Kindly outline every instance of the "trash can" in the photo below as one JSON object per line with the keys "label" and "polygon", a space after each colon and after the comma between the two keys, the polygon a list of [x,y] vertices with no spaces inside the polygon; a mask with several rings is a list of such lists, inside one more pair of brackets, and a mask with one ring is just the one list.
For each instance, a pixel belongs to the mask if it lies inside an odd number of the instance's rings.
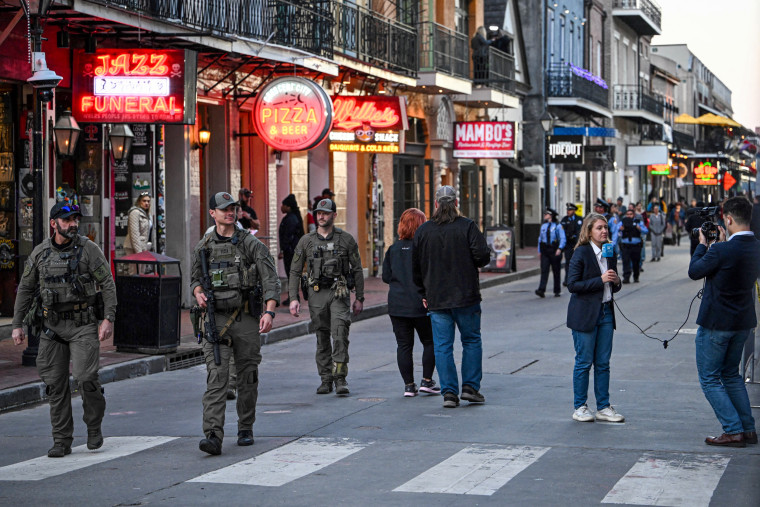
{"label": "trash can", "polygon": [[502,225],[486,228],[485,236],[491,253],[491,259],[489,264],[481,269],[481,271],[499,272],[508,273],[516,271],[516,263],[514,239],[514,230],[510,227]]}
{"label": "trash can", "polygon": [[182,281],[180,261],[160,254],[145,251],[113,260],[116,272],[115,281],[118,301],[114,334],[114,344],[118,351],[148,354],[163,354],[175,352],[180,342],[181,290]]}

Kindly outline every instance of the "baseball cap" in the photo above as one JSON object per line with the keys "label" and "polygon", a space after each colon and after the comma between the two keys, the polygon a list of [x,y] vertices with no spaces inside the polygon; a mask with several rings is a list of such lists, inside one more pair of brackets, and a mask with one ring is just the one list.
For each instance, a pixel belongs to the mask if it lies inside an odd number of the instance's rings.
{"label": "baseball cap", "polygon": [[63,201],[57,203],[51,208],[49,217],[51,218],[49,219],[67,218],[74,215],[82,216],[79,206],[71,204],[68,202]]}
{"label": "baseball cap", "polygon": [[325,195],[326,194],[330,196],[330,197],[334,197],[334,192],[332,192],[330,188],[325,188],[324,190],[323,188],[321,195]]}
{"label": "baseball cap", "polygon": [[251,195],[252,191],[247,188],[244,187],[239,190],[239,194],[241,194],[247,197]]}
{"label": "baseball cap", "polygon": [[435,197],[436,202],[441,203],[448,202],[452,202],[456,200],[456,192],[454,188],[448,185],[444,185],[439,188],[436,192]]}
{"label": "baseball cap", "polygon": [[332,213],[336,212],[336,206],[334,202],[330,199],[325,198],[319,201],[316,206],[315,211],[331,212]]}
{"label": "baseball cap", "polygon": [[232,205],[237,205],[237,203],[228,192],[219,192],[212,196],[209,202],[209,209],[225,209]]}

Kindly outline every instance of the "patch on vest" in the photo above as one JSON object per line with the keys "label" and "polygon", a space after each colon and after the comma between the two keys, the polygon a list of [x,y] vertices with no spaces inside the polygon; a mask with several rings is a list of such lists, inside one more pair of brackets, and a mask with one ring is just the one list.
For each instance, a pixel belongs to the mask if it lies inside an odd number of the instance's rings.
{"label": "patch on vest", "polygon": [[93,275],[98,283],[102,283],[107,280],[110,274],[109,270],[105,264],[101,264],[93,273]]}

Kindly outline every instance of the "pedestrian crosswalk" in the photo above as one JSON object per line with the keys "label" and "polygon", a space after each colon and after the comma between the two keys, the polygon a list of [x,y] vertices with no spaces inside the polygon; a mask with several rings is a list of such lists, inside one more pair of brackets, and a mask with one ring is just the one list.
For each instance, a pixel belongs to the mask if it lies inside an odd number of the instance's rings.
{"label": "pedestrian crosswalk", "polygon": [[[579,473],[588,473],[589,478],[605,477],[609,490],[589,503],[687,507],[707,507],[731,460],[731,454],[710,454],[675,452],[645,452],[639,455],[633,450],[618,458],[633,464],[619,479],[610,475],[610,470],[602,462],[598,470],[574,470],[567,448],[558,448],[552,455],[552,447],[524,445],[478,444],[446,444],[446,453],[438,453],[439,458],[430,464],[426,452],[436,445],[429,442],[405,442],[403,454],[392,459],[407,466],[411,479],[404,481],[399,474],[388,473],[396,483],[377,486],[390,495],[399,495],[399,501],[408,501],[400,496],[430,494],[495,496],[510,494],[510,483],[528,475],[536,486],[536,496],[540,499],[542,476],[553,477],[571,473],[575,482]],[[273,489],[296,482],[313,474],[330,477],[321,470],[349,459],[339,475],[344,479],[356,468],[358,475],[363,467],[373,470],[377,466],[373,461],[379,453],[396,452],[394,448],[377,448],[384,443],[346,438],[303,437],[261,454],[193,477],[184,478],[179,483],[190,487],[196,484],[235,485]],[[88,452],[85,446],[73,447],[71,455],[61,459],[50,459],[44,456],[0,467],[0,481],[35,481],[49,479],[109,461],[127,457],[140,452],[167,453],[160,446],[179,438],[164,436],[107,437],[102,449]],[[142,456],[141,461],[150,464],[151,456]]]}

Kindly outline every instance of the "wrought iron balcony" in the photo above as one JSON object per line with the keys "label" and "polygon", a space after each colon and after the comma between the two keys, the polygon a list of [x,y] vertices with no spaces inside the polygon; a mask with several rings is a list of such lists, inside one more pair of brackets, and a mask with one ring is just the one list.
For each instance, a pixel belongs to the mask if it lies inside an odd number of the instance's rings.
{"label": "wrought iron balcony", "polygon": [[492,47],[487,47],[487,54],[473,54],[473,83],[476,85],[482,85],[503,91],[510,92],[514,92],[515,88],[514,70],[515,72],[514,57],[504,52]]}
{"label": "wrought iron balcony", "polygon": [[420,72],[439,72],[465,79],[469,79],[469,46],[467,36],[456,32],[436,23],[430,22],[424,22],[419,25],[420,37]]}
{"label": "wrought iron balcony", "polygon": [[419,65],[418,60],[418,35],[416,29],[354,4],[332,1],[332,17],[335,21],[334,34],[334,51],[378,67],[412,76],[416,76]]}
{"label": "wrought iron balcony", "polygon": [[609,107],[608,86],[604,80],[579,67],[564,63],[552,64],[547,72],[547,97],[563,97],[585,99],[607,108]]}
{"label": "wrought iron balcony", "polygon": [[645,92],[640,85],[615,85],[613,88],[613,109],[616,111],[645,111],[653,114],[661,118],[663,117],[663,102],[662,98],[652,96]]}
{"label": "wrought iron balcony", "polygon": [[693,151],[696,147],[695,143],[695,139],[693,135],[673,129],[673,143],[682,149],[685,149]]}
{"label": "wrought iron balcony", "polygon": [[176,24],[200,31],[210,31],[221,36],[236,36],[265,41],[272,35],[270,41],[275,44],[299,49],[328,58],[333,58],[333,44],[334,22],[329,0],[298,1],[276,0],[88,0],[105,6]]}
{"label": "wrought iron balcony", "polygon": [[661,32],[661,10],[659,6],[650,0],[613,0],[613,15],[620,18],[635,30],[638,34],[646,36],[651,35],[659,35]]}

